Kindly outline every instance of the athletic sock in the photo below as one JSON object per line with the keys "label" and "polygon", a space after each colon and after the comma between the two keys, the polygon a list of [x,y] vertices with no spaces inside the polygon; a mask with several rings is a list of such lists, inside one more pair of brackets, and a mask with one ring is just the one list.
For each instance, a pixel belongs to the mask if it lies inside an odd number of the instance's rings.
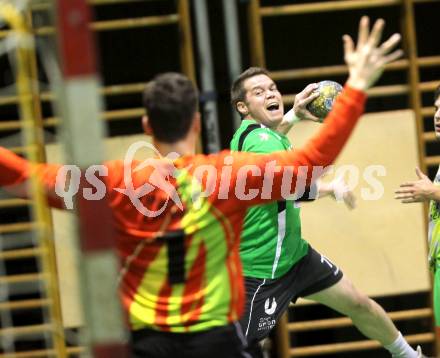
{"label": "athletic sock", "polygon": [[399,334],[397,338],[394,342],[389,345],[385,346],[385,350],[386,348],[391,354],[393,358],[417,358],[418,354],[408,343],[399,331]]}

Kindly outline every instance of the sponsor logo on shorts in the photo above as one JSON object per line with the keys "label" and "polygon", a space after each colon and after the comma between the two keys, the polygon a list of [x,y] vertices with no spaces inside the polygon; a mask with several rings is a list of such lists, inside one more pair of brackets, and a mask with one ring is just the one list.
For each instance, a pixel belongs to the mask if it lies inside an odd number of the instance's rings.
{"label": "sponsor logo on shorts", "polygon": [[274,328],[276,324],[276,320],[272,317],[261,317],[258,324],[258,331],[270,330]]}
{"label": "sponsor logo on shorts", "polygon": [[271,304],[270,299],[271,298],[267,298],[265,302],[265,313],[270,316],[271,314],[272,316],[275,312],[277,307],[277,303],[276,302],[275,297],[273,297],[272,302]]}
{"label": "sponsor logo on shorts", "polygon": [[265,313],[269,316],[265,317],[261,317],[259,320],[258,325],[258,329],[256,330],[261,331],[270,330],[274,328],[276,324],[276,320],[274,319],[273,315],[275,312],[277,307],[277,303],[275,297],[270,297],[266,299],[264,306],[264,309]]}

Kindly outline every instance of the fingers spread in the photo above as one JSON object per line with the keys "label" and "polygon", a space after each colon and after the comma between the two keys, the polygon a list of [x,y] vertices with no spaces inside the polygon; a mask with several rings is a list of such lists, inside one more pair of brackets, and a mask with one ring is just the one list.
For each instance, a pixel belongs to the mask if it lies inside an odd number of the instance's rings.
{"label": "fingers spread", "polygon": [[416,174],[420,179],[422,179],[429,178],[419,169],[421,168],[417,167],[415,168]]}
{"label": "fingers spread", "polygon": [[412,194],[414,191],[414,189],[410,188],[406,189],[398,189],[394,192],[397,194],[404,194],[408,193]]}
{"label": "fingers spread", "polygon": [[344,34],[344,58],[349,70],[349,78],[347,82],[352,87],[363,90],[370,88],[380,77],[384,69],[384,66],[402,56],[402,50],[392,52],[400,39],[400,35],[394,35],[382,45],[380,45],[383,31],[386,22],[382,19],[377,20],[372,27],[371,33],[369,29],[369,17],[363,16],[359,23],[359,32],[357,44],[354,50],[349,37]]}
{"label": "fingers spread", "polygon": [[358,38],[357,49],[358,50],[363,47],[366,43],[368,39],[369,31],[369,19],[367,16],[363,16],[360,21],[359,26]]}
{"label": "fingers spread", "polygon": [[[414,187],[415,183],[416,182],[405,182],[401,184],[400,183],[400,188],[410,187]],[[402,188],[401,190],[403,190]]]}
{"label": "fingers spread", "polygon": [[344,53],[345,57],[350,56],[354,51],[354,44],[352,38],[348,35],[344,35],[343,37]]}
{"label": "fingers spread", "polygon": [[408,197],[410,198],[406,198],[400,199],[402,203],[422,203],[424,200],[422,198],[418,197]]}
{"label": "fingers spread", "polygon": [[417,199],[411,194],[399,194],[394,196],[394,199],[403,201],[401,202],[403,203],[417,202],[421,201]]}
{"label": "fingers spread", "polygon": [[382,58],[382,59],[381,63],[384,65],[390,63],[403,56],[403,50],[399,49],[388,55]]}
{"label": "fingers spread", "polygon": [[386,41],[380,46],[380,50],[381,54],[386,54],[390,52],[400,41],[401,39],[401,35],[397,33],[395,33]]}
{"label": "fingers spread", "polygon": [[380,42],[382,35],[383,30],[385,23],[386,22],[382,19],[378,19],[375,23],[372,30],[368,40],[368,45],[372,46],[370,47],[372,48],[376,48]]}

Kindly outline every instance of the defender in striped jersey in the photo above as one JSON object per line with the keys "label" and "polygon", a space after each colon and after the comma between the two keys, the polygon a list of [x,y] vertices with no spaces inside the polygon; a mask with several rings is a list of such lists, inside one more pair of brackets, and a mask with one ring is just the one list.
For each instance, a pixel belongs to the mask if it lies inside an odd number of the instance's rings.
{"label": "defender in striped jersey", "polygon": [[[400,200],[404,203],[429,202],[429,218],[428,237],[429,247],[428,260],[430,269],[434,276],[433,283],[433,301],[435,322],[437,338],[440,342],[440,166],[433,182],[416,167],[416,173],[418,177],[417,181],[406,182],[400,185],[400,187],[396,192],[396,199]],[[440,140],[440,85],[435,89],[434,98],[434,104],[435,108],[434,121],[434,127],[436,138]]]}
{"label": "defender in striped jersey", "polygon": [[[253,207],[248,209],[244,222],[240,247],[246,290],[246,302],[245,313],[240,322],[249,344],[248,352],[257,357],[259,353],[259,342],[265,338],[288,307],[289,303],[303,297],[324,304],[351,318],[355,326],[367,337],[378,341],[395,357],[417,358],[418,353],[411,348],[385,312],[378,304],[356,289],[348,278],[343,275],[339,268],[328,259],[314,250],[301,236],[301,224],[297,202],[289,199]],[[242,123],[231,141],[231,150],[262,154],[280,151],[292,151],[292,147],[285,134],[292,127],[285,123],[282,96],[266,70],[256,67],[252,67],[242,73],[232,85],[231,94],[231,102],[242,118]],[[306,109],[306,105],[315,98],[312,94],[315,85],[311,84],[297,96],[294,107],[298,117],[316,120]],[[319,190],[319,186],[305,192],[301,199],[313,199],[319,191],[321,197],[330,190]]]}
{"label": "defender in striped jersey", "polygon": [[[308,167],[306,179],[310,183],[313,166],[330,165],[346,142],[363,110],[366,96],[362,84],[366,79],[353,76],[327,120],[328,125],[313,138],[303,150],[278,152],[262,156],[224,151],[215,155],[195,155],[194,151],[201,127],[196,92],[190,80],[179,74],[172,73],[159,76],[147,85],[144,95],[144,103],[148,116],[143,117],[146,134],[153,134],[153,145],[164,155],[174,152],[182,156],[177,159],[148,159],[149,163],[134,161],[128,163],[118,160],[103,163],[101,182],[106,189],[105,198],[112,213],[112,221],[96,225],[112,227],[121,266],[119,286],[122,303],[126,313],[132,339],[133,357],[190,357],[199,358],[250,357],[244,350],[246,343],[238,321],[243,313],[244,289],[239,247],[244,216],[248,207],[283,199],[283,186],[288,192],[295,193],[297,172],[293,169],[293,180],[283,185],[284,171],[291,173],[288,168]],[[0,146],[0,186],[17,195],[26,196],[26,185],[31,175],[38,175],[52,207],[64,208],[63,198],[57,195],[58,189],[66,187],[64,182],[56,183],[61,165],[47,164],[33,164]],[[274,162],[284,169],[274,174],[269,197],[262,194],[270,162]],[[367,61],[369,79],[378,69],[376,63]],[[94,192],[98,187],[91,183],[83,188]],[[243,198],[249,190],[259,192],[252,197]],[[261,176],[245,169],[250,166],[259,171]]]}

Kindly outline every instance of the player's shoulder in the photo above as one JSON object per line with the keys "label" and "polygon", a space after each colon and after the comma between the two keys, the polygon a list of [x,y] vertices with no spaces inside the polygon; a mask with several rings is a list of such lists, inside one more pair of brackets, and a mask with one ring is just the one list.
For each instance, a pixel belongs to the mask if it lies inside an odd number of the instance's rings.
{"label": "player's shoulder", "polygon": [[243,150],[245,146],[254,145],[258,145],[263,143],[267,144],[272,143],[276,143],[281,140],[281,136],[276,132],[271,129],[264,126],[254,121],[250,121],[247,123],[242,123],[241,127],[237,131],[234,136],[233,143],[234,141],[237,148],[232,149],[239,150]]}
{"label": "player's shoulder", "polygon": [[235,132],[231,141],[231,149],[234,150],[241,150],[242,144],[243,146],[244,141],[249,135],[251,133],[257,129],[261,128],[261,125],[256,122],[252,120],[242,120],[240,126]]}
{"label": "player's shoulder", "polygon": [[261,127],[253,129],[243,140],[243,146],[242,150],[246,150],[260,152],[260,151],[264,152],[269,151],[281,150],[285,149],[283,145],[282,136],[276,132],[266,127]]}
{"label": "player's shoulder", "polygon": [[281,136],[280,136],[274,131],[268,128],[264,127],[255,128],[255,129],[249,133],[246,139],[253,141],[260,142],[270,142],[274,141],[277,142],[281,140]]}

